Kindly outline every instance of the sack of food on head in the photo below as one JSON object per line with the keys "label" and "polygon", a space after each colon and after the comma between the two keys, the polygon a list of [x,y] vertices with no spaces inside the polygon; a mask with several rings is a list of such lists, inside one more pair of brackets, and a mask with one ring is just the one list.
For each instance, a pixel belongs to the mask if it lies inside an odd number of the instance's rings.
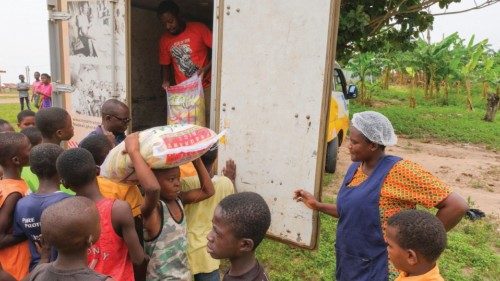
{"label": "sack of food on head", "polygon": [[[213,144],[215,144],[223,133],[218,135],[213,131],[207,128],[195,125],[186,124],[184,125],[170,125],[151,128],[143,131],[139,133],[140,151],[141,154],[149,166],[154,169],[161,169],[175,167],[190,162],[201,156],[208,151]],[[105,177],[119,181],[135,181],[137,180],[130,157],[125,152],[125,143],[123,142],[111,150],[101,167],[100,174]]]}

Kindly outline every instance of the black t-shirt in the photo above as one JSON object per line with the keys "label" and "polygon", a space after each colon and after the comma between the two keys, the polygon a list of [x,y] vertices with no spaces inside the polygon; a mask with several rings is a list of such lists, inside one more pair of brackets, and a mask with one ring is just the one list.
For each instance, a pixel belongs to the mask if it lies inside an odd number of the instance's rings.
{"label": "black t-shirt", "polygon": [[260,265],[258,261],[257,261],[256,265],[249,271],[244,274],[239,276],[235,276],[229,275],[229,270],[225,273],[222,281],[243,281],[241,280],[248,281],[267,281],[269,280],[267,275],[264,270],[264,268]]}
{"label": "black t-shirt", "polygon": [[32,281],[43,281],[47,280],[60,281],[105,281],[110,277],[97,273],[89,268],[84,268],[72,270],[63,270],[55,268],[52,263],[44,263],[37,265],[31,273],[29,280]]}

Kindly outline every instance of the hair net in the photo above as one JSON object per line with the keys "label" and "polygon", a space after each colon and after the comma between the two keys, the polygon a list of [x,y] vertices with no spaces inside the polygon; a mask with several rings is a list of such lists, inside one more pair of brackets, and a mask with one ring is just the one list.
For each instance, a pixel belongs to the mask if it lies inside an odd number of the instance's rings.
{"label": "hair net", "polygon": [[366,112],[354,113],[351,121],[353,127],[360,131],[364,136],[374,143],[386,146],[394,146],[397,142],[397,136],[396,136],[392,125],[388,118],[380,113],[372,111],[364,111]]}

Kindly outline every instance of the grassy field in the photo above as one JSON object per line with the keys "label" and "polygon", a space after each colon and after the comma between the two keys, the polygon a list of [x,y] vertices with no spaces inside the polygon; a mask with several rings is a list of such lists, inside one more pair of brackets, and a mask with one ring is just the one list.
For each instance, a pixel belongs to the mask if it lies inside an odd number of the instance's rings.
{"label": "grassy field", "polygon": [[393,87],[386,91],[382,91],[374,95],[372,107],[365,106],[355,102],[351,104],[351,113],[367,110],[375,110],[380,112],[387,116],[393,124],[398,135],[404,135],[410,138],[424,139],[437,139],[444,141],[480,144],[484,144],[488,149],[500,150],[500,119],[497,114],[495,122],[486,122],[481,120],[485,114],[486,101],[481,96],[479,89],[476,86],[473,96],[474,111],[470,112],[466,110],[464,93],[458,95],[455,91],[451,91],[448,105],[442,106],[443,98],[428,100],[424,99],[422,90],[417,88],[416,93],[417,107],[413,109],[408,107],[408,89],[400,87]]}
{"label": "grassy field", "polygon": [[[9,122],[16,130],[18,129],[16,125],[17,123],[17,114],[18,114],[20,110],[20,106],[18,102],[14,103],[2,103],[2,101],[9,100],[13,100],[11,99],[17,100],[18,97],[17,90],[15,94],[11,93],[13,92],[4,93],[0,93],[0,119],[3,119]],[[36,112],[37,110],[32,103],[30,103],[31,109]],[[26,109],[26,104],[25,107]]]}
{"label": "grassy field", "polygon": [[0,104],[0,119],[3,119],[9,122],[13,127],[17,129],[17,115],[19,111],[19,105],[17,104]]}
{"label": "grassy field", "polygon": [[[449,105],[445,106],[440,106],[439,102],[424,100],[421,90],[417,92],[417,108],[412,109],[407,106],[407,90],[403,88],[393,88],[374,95],[374,108],[351,102],[351,112],[356,112],[372,109],[379,111],[387,115],[393,123],[398,134],[402,134],[412,138],[423,139],[433,138],[440,141],[461,142],[467,142],[484,145],[493,150],[498,150],[500,146],[500,121],[497,115],[496,121],[492,123],[485,122],[481,120],[484,115],[484,100],[476,93],[474,97],[475,111],[468,113],[465,109],[464,96],[451,93]],[[446,280],[462,281],[471,280],[497,280],[500,275],[500,236],[498,232],[498,222],[488,219],[476,222],[464,220],[448,234],[449,244],[439,262],[441,271]],[[320,215],[320,231],[318,249],[314,251],[308,251],[296,248],[267,239],[258,247],[257,254],[259,259],[269,273],[272,280],[332,280],[335,266],[334,242],[337,220],[325,215]],[[19,104],[0,104],[0,117],[15,124],[19,108]],[[327,187],[335,175],[328,175],[324,178],[323,185]],[[333,202],[335,198],[328,196],[324,196],[324,201]]]}

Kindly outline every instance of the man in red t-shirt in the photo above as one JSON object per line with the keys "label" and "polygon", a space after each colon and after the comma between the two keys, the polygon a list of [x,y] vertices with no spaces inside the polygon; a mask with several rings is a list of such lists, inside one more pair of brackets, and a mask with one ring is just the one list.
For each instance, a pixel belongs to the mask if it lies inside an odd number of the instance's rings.
{"label": "man in red t-shirt", "polygon": [[206,118],[207,126],[209,123],[210,87],[210,72],[211,62],[210,57],[212,45],[212,33],[206,25],[196,22],[185,22],[179,15],[179,8],[177,4],[170,0],[165,0],[158,7],[157,13],[160,20],[166,31],[162,36],[159,43],[159,60],[162,70],[163,83],[162,86],[166,90],[170,85],[171,68],[173,67],[174,73],[175,83],[178,84],[186,80],[197,73],[203,80]]}

